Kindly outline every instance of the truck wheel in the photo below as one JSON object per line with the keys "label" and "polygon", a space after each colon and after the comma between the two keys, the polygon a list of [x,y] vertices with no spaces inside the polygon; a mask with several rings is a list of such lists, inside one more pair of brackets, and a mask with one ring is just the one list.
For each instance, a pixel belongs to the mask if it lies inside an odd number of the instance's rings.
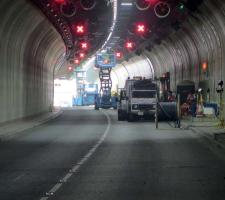
{"label": "truck wheel", "polygon": [[122,113],[123,121],[127,120],[127,114],[126,113]]}
{"label": "truck wheel", "polygon": [[134,120],[134,115],[130,113],[128,115],[128,120],[127,118],[128,122],[133,122]]}
{"label": "truck wheel", "polygon": [[118,121],[123,121],[123,117],[121,113],[118,113]]}
{"label": "truck wheel", "polygon": [[125,116],[124,116],[123,112],[119,111],[118,112],[118,121],[124,121],[125,120]]}

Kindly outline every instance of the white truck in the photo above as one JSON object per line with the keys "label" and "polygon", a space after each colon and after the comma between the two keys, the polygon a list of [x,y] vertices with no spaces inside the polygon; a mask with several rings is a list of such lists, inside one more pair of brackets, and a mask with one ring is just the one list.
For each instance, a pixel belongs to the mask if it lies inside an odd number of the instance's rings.
{"label": "white truck", "polygon": [[132,121],[133,121],[138,118],[150,116],[154,116],[155,114],[156,108],[157,88],[157,84],[155,83],[150,79],[144,79],[140,77],[135,77],[132,79],[127,79],[125,85],[124,89],[121,90],[120,94],[120,98],[118,104],[118,120],[121,121],[125,120]]}

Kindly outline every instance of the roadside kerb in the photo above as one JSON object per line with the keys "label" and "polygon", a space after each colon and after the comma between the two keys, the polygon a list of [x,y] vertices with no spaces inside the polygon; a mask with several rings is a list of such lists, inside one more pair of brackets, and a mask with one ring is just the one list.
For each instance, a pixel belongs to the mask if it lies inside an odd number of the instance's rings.
{"label": "roadside kerb", "polygon": [[0,140],[5,141],[5,140],[9,140],[16,136],[19,133],[24,131],[41,125],[60,116],[63,112],[62,110],[59,110],[54,112],[42,115],[43,116],[36,117],[32,119],[28,120],[22,120],[16,121],[13,123],[9,123],[3,126],[0,126]]}

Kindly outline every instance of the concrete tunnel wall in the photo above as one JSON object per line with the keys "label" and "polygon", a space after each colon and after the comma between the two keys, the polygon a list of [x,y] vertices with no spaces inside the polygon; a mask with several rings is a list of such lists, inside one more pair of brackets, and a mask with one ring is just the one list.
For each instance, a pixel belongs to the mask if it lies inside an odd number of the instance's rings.
{"label": "concrete tunnel wall", "polygon": [[135,56],[130,59],[128,60],[130,61],[125,61],[120,64],[116,66],[116,68],[112,70],[112,74],[113,90],[116,90],[117,86],[119,88],[123,88],[125,84],[126,79],[129,77],[131,78],[135,76],[140,76],[148,78],[154,78],[154,70],[152,65],[150,61],[147,57],[147,56],[143,54],[144,55],[139,56]]}
{"label": "concrete tunnel wall", "polygon": [[[39,10],[27,0],[19,0],[15,1],[1,0],[0,5],[0,59],[1,63],[0,84],[0,123],[37,114],[48,111],[53,99],[53,86],[54,70],[66,49],[60,36]],[[225,4],[224,0],[209,0],[204,2],[196,13],[187,20],[179,31],[175,32],[150,52],[146,51],[140,56],[133,57],[128,62],[124,62],[116,67],[113,72],[114,85],[118,85],[118,87],[123,87],[125,79],[129,76],[138,76],[142,75],[146,77],[159,76],[168,71],[171,73],[171,84],[173,91],[179,81],[187,79],[195,81],[197,87],[199,82],[203,81],[208,85],[212,92],[212,98],[216,99],[217,95],[215,89],[219,80],[225,78],[225,15]],[[204,61],[208,61],[208,68],[206,73],[202,72],[201,65]]]}
{"label": "concrete tunnel wall", "polygon": [[49,108],[53,101],[53,74],[54,68],[57,64],[57,58],[59,58],[65,50],[64,44],[59,35],[52,27],[53,27],[46,19],[38,9],[28,1],[24,0],[11,1],[9,0],[0,0],[0,7],[0,72],[0,123],[30,116],[49,111]]}
{"label": "concrete tunnel wall", "polygon": [[[154,69],[154,76],[159,77],[166,72],[170,72],[171,76],[171,86],[173,91],[176,91],[176,85],[183,80],[190,80],[195,82],[197,88],[199,83],[202,83],[206,88],[210,88],[212,100],[216,100],[218,96],[216,92],[217,83],[221,79],[225,81],[225,5],[225,0],[206,0],[200,7],[198,11],[188,18],[182,26],[182,28],[178,31],[173,33],[159,45],[155,46],[151,52],[147,51],[143,53],[149,58],[150,62],[146,62],[142,61],[140,66],[139,59],[136,57],[127,62],[122,63],[122,65],[118,65],[113,71],[117,74],[123,74],[124,77],[116,83],[123,87],[124,79],[128,77],[128,73],[126,71],[133,75],[141,75],[142,69],[144,69],[148,76],[151,76],[152,71],[146,70],[151,68],[151,64]],[[202,70],[202,62],[208,62],[208,67],[206,71]],[[142,54],[141,58],[146,60]]]}

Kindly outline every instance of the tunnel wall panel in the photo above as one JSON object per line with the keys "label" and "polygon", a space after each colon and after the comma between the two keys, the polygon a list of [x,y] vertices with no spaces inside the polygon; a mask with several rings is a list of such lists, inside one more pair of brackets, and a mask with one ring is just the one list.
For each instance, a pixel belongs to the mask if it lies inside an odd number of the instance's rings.
{"label": "tunnel wall panel", "polygon": [[[193,12],[183,24],[180,30],[175,31],[164,40],[159,45],[155,45],[151,51],[146,50],[143,54],[147,55],[154,69],[154,76],[158,77],[162,76],[164,72],[170,72],[171,76],[171,86],[173,91],[176,91],[176,87],[179,82],[186,80],[194,81],[197,89],[199,83],[204,83],[206,89],[210,89],[211,93],[211,97],[215,102],[218,98],[218,94],[216,92],[217,83],[221,79],[225,81],[225,17],[225,0],[205,0],[194,14]],[[138,65],[139,60],[135,57],[128,62],[124,62],[124,63],[132,76],[142,74],[143,71],[146,76],[153,72],[143,70],[150,65],[146,62],[143,62],[142,65]],[[203,71],[202,64],[205,62],[209,63],[207,69]],[[119,66],[114,70],[119,70],[120,66]]]}
{"label": "tunnel wall panel", "polygon": [[[191,80],[195,82],[197,88],[200,81],[201,82],[206,82],[210,89],[211,93],[211,97],[216,100],[217,95],[215,90],[217,82],[224,77],[224,58],[225,48],[224,40],[225,36],[224,25],[224,11],[220,8],[224,8],[225,2],[219,1],[205,1],[201,7],[200,7],[198,12],[194,13],[184,24],[181,30],[171,35],[166,41],[166,45],[170,52],[170,56],[162,51],[156,50],[160,53],[161,57],[157,67],[163,66],[165,63],[162,59],[168,60],[171,55],[174,61],[173,67],[168,61],[168,68],[170,68],[170,72],[173,71],[177,71],[174,73],[173,80],[176,80],[176,83],[172,84],[174,91],[177,83],[183,80]],[[208,65],[208,68],[205,72],[202,68],[202,63],[207,61]],[[156,74],[159,76],[162,74]]]}
{"label": "tunnel wall panel", "polygon": [[117,77],[115,76],[112,77],[113,79],[112,78],[114,89],[117,84],[119,88],[123,88],[125,84],[125,82],[128,77],[132,78],[135,76],[140,76],[148,78],[152,78],[154,75],[153,71],[152,70],[152,66],[150,60],[147,60],[147,55],[144,55],[144,54],[140,56],[135,56],[130,59],[127,61],[122,62],[122,63],[117,65],[115,69],[113,69],[113,72],[117,74]]}
{"label": "tunnel wall panel", "polygon": [[2,0],[0,3],[0,53],[1,69],[0,78],[0,123],[18,119],[35,115],[49,111],[49,108],[53,100],[53,73],[56,63],[53,62],[53,58],[56,59],[64,50],[64,45],[59,35],[52,27],[52,26],[38,10],[28,1],[22,0],[14,1]]}

